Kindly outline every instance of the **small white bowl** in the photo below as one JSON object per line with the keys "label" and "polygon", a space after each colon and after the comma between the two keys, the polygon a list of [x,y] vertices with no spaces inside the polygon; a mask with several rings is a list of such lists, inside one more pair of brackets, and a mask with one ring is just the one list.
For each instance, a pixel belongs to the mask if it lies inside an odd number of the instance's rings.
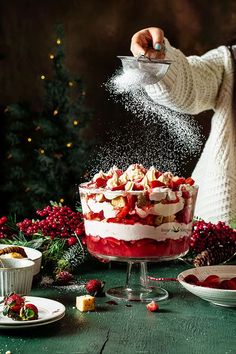
{"label": "small white bowl", "polygon": [[[42,253],[39,251],[32,248],[22,246],[18,246],[24,249],[27,255],[28,259],[29,259],[35,262],[34,267],[34,275],[38,274],[40,271],[42,259]],[[18,245],[12,245],[0,244],[0,249],[8,247],[15,247]],[[1,258],[8,258],[7,253],[6,255],[2,255]],[[16,260],[18,260],[17,258]]]}
{"label": "small white bowl", "polygon": [[31,291],[32,283],[34,272],[34,264],[35,264],[32,260],[26,259],[6,259],[8,258],[2,259],[1,257],[1,266],[5,266],[0,269],[0,296],[4,296],[14,292],[18,294],[23,295],[27,294]]}
{"label": "small white bowl", "polygon": [[216,305],[228,307],[236,307],[236,290],[230,290],[211,288],[194,285],[188,283],[183,280],[187,275],[194,274],[201,282],[205,279],[210,275],[215,275],[219,276],[221,280],[224,280],[236,277],[236,265],[220,265],[218,266],[211,266],[199,267],[187,270],[179,274],[177,278],[181,285],[190,292],[199,297]]}

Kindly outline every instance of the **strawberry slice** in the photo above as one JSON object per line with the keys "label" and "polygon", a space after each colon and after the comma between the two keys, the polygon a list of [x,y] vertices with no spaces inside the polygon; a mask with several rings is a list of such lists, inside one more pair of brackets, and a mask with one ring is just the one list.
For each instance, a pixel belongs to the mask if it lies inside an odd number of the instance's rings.
{"label": "strawberry slice", "polygon": [[157,180],[152,181],[150,183],[150,187],[153,188],[166,186],[165,183],[162,182]]}
{"label": "strawberry slice", "polygon": [[173,181],[175,185],[179,186],[179,185],[187,183],[186,182],[186,181],[184,177],[175,177],[171,180]]}
{"label": "strawberry slice", "polygon": [[124,172],[120,169],[118,169],[115,171],[119,178],[123,173]]}
{"label": "strawberry slice", "polygon": [[173,185],[173,189],[178,190],[180,185],[185,184],[185,178],[181,177],[176,177],[178,178],[174,178],[172,179]]}
{"label": "strawberry slice", "polygon": [[121,210],[116,216],[118,219],[122,219],[125,218],[128,213],[129,213],[130,209],[129,205],[125,205]]}
{"label": "strawberry slice", "polygon": [[222,280],[219,285],[219,288],[222,289],[227,289],[228,291],[228,280]]}
{"label": "strawberry slice", "polygon": [[133,190],[136,191],[142,190],[145,188],[143,186],[138,183],[134,183]]}
{"label": "strawberry slice", "polygon": [[119,219],[115,217],[113,218],[108,218],[107,221],[109,223],[118,223],[119,221]]}
{"label": "strawberry slice", "polygon": [[189,199],[190,198],[190,194],[189,191],[183,190],[182,191],[182,197],[185,199]]}
{"label": "strawberry slice", "polygon": [[105,187],[107,182],[108,181],[104,178],[101,177],[97,178],[96,183],[95,181],[96,187],[96,188]]}
{"label": "strawberry slice", "polygon": [[149,215],[145,218],[146,222],[147,225],[154,226],[155,224],[155,220],[156,216],[154,215],[150,215],[152,214]]}
{"label": "strawberry slice", "polygon": [[154,312],[158,311],[159,307],[158,305],[155,301],[151,301],[151,303],[147,304],[146,307],[148,311]]}
{"label": "strawberry slice", "polygon": [[132,219],[126,219],[122,222],[124,222],[124,224],[133,225],[135,224],[135,221]]}
{"label": "strawberry slice", "polygon": [[112,187],[111,190],[114,191],[121,190],[125,190],[125,185],[127,184],[120,184],[120,185]]}
{"label": "strawberry slice", "polygon": [[184,279],[184,281],[190,284],[194,285],[198,285],[199,281],[199,280],[194,274],[191,274],[187,275]]}
{"label": "strawberry slice", "polygon": [[110,246],[115,247],[119,247],[121,245],[121,241],[112,237],[107,237],[106,240],[108,244],[109,242]]}
{"label": "strawberry slice", "polygon": [[174,189],[175,187],[175,183],[171,180],[167,183],[167,187],[171,189]]}
{"label": "strawberry slice", "polygon": [[227,285],[229,290],[236,290],[236,278],[231,278],[233,279],[229,279],[227,282]]}
{"label": "strawberry slice", "polygon": [[191,177],[189,177],[185,179],[185,184],[188,184],[192,186],[195,182]]}
{"label": "strawberry slice", "polygon": [[201,281],[201,286],[213,288],[218,288],[220,284],[220,280],[219,276],[215,275],[212,275],[208,276],[202,283]]}
{"label": "strawberry slice", "polygon": [[158,179],[163,173],[159,171],[156,171],[155,174],[156,179]]}
{"label": "strawberry slice", "polygon": [[127,196],[127,201],[130,208],[130,209],[134,209],[135,208],[135,204],[137,200],[137,197],[135,195],[129,194]]}

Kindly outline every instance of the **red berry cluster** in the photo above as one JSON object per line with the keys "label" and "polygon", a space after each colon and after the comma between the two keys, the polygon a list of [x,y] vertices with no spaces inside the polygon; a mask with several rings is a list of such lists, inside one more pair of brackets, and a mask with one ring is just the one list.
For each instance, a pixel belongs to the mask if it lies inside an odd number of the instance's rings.
{"label": "red berry cluster", "polygon": [[8,217],[4,216],[0,218],[0,239],[2,238],[6,238],[4,237],[7,235],[9,230],[6,224],[8,219],[6,218]]}
{"label": "red berry cluster", "polygon": [[[48,206],[43,209],[36,211],[38,215],[45,219],[39,220],[35,220],[25,219],[17,224],[20,230],[27,235],[31,236],[35,234],[41,234],[45,236],[49,236],[53,239],[57,237],[67,238],[71,238],[71,235],[75,234],[79,236],[82,236],[84,232],[84,225],[82,219],[82,214],[79,212],[74,212],[70,207],[66,206]],[[76,243],[71,240],[70,245]]]}
{"label": "red berry cluster", "polygon": [[220,246],[231,245],[232,243],[232,247],[236,247],[236,231],[231,228],[232,227],[227,226],[224,222],[220,221],[216,224],[210,222],[206,222],[202,220],[194,222],[192,235],[190,241],[190,250],[196,253],[199,253],[205,250]]}

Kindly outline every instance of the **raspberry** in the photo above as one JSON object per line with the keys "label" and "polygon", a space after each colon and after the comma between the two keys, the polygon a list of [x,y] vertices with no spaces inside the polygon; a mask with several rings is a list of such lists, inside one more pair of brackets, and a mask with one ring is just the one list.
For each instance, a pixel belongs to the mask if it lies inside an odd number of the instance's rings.
{"label": "raspberry", "polygon": [[86,290],[90,295],[95,296],[99,296],[103,295],[103,290],[105,283],[99,280],[95,279],[96,280],[89,280],[86,284],[85,286]]}
{"label": "raspberry", "polygon": [[151,303],[147,304],[146,307],[148,311],[154,312],[158,311],[159,307],[158,305],[155,301],[151,301]]}

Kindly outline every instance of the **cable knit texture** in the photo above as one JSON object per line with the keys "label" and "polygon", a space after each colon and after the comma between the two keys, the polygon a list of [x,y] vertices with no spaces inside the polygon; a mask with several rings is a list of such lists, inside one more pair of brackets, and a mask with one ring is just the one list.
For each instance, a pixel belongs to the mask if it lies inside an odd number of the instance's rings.
{"label": "cable knit texture", "polygon": [[187,57],[180,51],[170,46],[168,40],[166,40],[167,53],[166,58],[173,61],[165,77],[157,83],[145,86],[148,95],[157,103],[168,107],[173,110],[190,114],[196,114],[205,110],[214,109],[214,114],[212,120],[210,133],[201,156],[193,172],[193,177],[199,186],[199,190],[196,207],[195,215],[202,218],[207,221],[215,222],[219,220],[229,223],[236,215],[236,129],[235,116],[232,109],[233,67],[232,59],[228,48],[224,46],[212,50],[200,57],[196,56]]}

